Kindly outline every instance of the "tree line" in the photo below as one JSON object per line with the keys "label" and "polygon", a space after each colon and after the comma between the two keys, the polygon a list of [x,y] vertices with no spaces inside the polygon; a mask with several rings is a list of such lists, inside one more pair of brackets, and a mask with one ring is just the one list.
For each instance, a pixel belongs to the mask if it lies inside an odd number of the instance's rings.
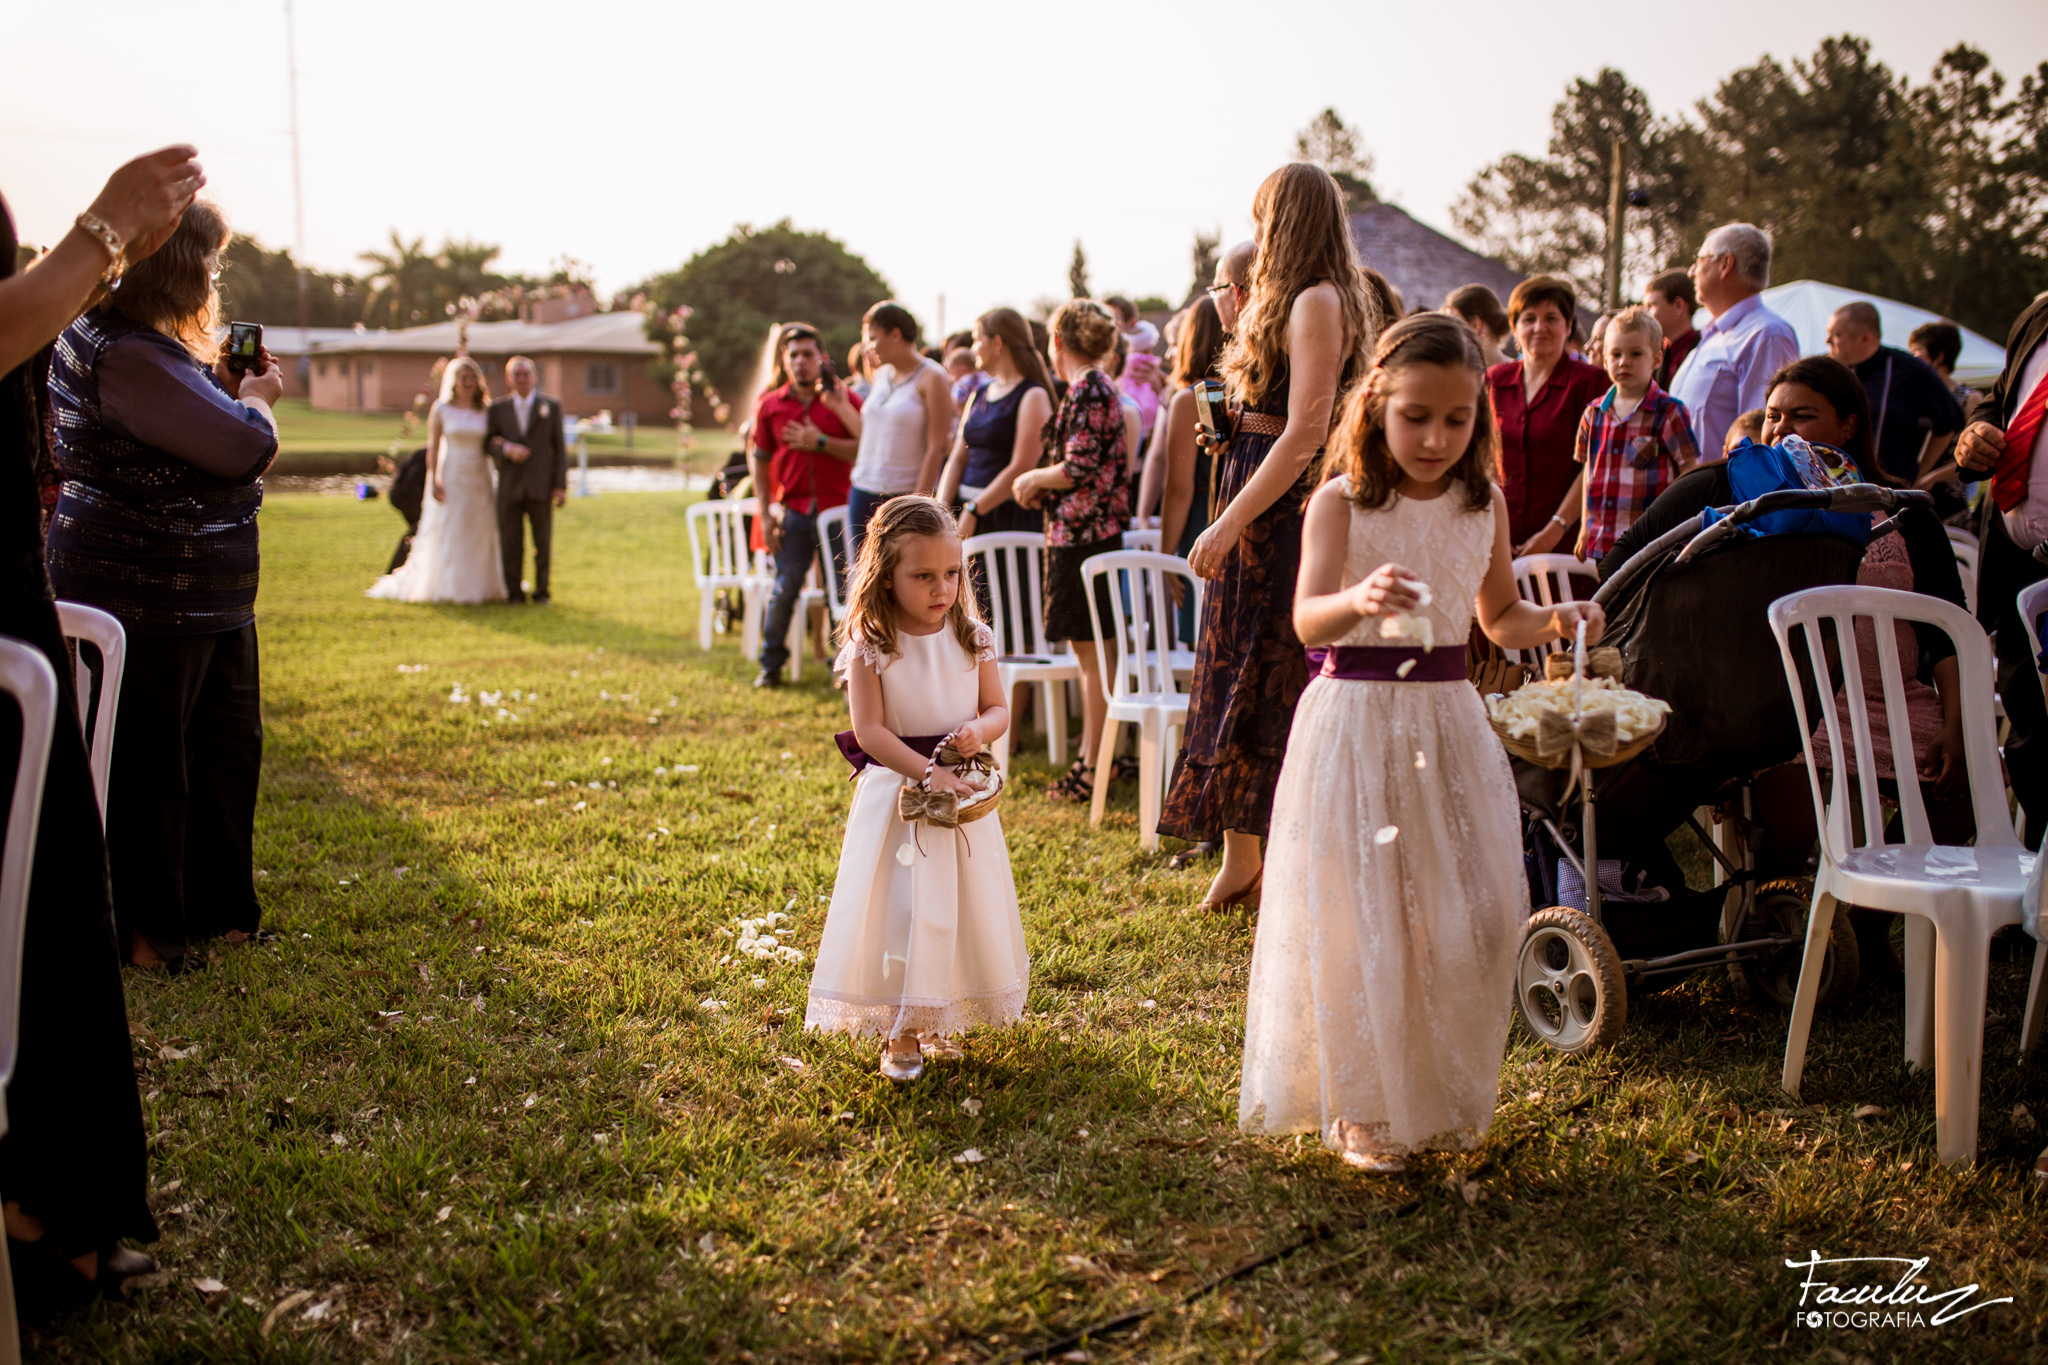
{"label": "tree line", "polygon": [[1770,56],[1731,74],[1689,111],[1657,114],[1644,93],[1613,67],[1572,82],[1555,108],[1546,155],[1509,154],[1478,173],[1454,208],[1453,223],[1475,244],[1521,270],[1565,273],[1596,296],[1604,293],[1606,216],[1613,140],[1624,144],[1630,186],[1647,204],[1628,210],[1623,277],[1637,289],[1656,269],[1689,264],[1706,232],[1721,222],[1750,221],[1773,232],[1776,281],[1811,278],[1908,301],[2001,340],[2017,311],[2048,285],[2048,61],[2024,75],[2014,89],[1981,50],[1961,44],[1944,53],[1925,82],[1917,84],[1872,58],[1868,40],[1846,34],[1823,41],[1812,56],[1782,63]]}
{"label": "tree line", "polygon": [[[367,268],[360,275],[306,268],[306,324],[315,327],[409,327],[465,316],[487,321],[515,319],[524,301],[568,289],[594,287],[591,272],[586,264],[564,256],[546,277],[498,271],[499,245],[447,238],[437,250],[428,250],[424,238],[406,239],[393,229],[387,248],[359,253]],[[269,249],[253,238],[237,232],[223,256],[220,286],[224,307],[232,318],[278,326],[299,324],[298,264],[287,249]]]}

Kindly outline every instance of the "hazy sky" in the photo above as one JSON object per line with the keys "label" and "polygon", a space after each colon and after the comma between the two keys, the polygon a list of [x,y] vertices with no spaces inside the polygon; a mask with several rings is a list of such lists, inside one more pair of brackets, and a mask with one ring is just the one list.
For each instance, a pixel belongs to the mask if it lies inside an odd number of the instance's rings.
{"label": "hazy sky", "polygon": [[[1974,42],[2013,80],[2048,57],[2048,5],[2035,0],[1822,4],[1799,0],[1725,0],[1712,4],[1400,3],[1043,1],[1037,4],[586,3],[300,0],[296,8],[307,259],[328,269],[360,269],[355,253],[400,233],[500,242],[504,268],[542,273],[562,253],[590,262],[607,291],[676,265],[746,221],[827,230],[865,257],[929,326],[942,291],[951,328],[989,306],[1062,293],[1073,240],[1084,242],[1096,291],[1180,295],[1195,229],[1247,235],[1252,190],[1292,149],[1292,134],[1327,104],[1359,129],[1376,158],[1380,194],[1439,227],[1468,178],[1503,152],[1543,152],[1551,110],[1569,79],[1616,64],[1665,112],[1689,104],[1758,55],[1799,56],[1845,28],[1871,38],[1878,58],[1920,80],[1947,45]],[[27,241],[50,241],[126,156],[176,139],[199,144],[216,194],[242,229],[275,246],[294,239],[282,0],[199,7],[148,0],[61,0],[8,7],[9,78],[0,88],[0,182]]]}

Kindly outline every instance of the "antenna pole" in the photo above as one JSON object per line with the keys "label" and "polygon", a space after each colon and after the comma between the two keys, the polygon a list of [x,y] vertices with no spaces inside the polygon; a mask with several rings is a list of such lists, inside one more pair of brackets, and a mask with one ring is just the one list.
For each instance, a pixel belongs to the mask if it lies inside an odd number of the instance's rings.
{"label": "antenna pole", "polygon": [[295,229],[294,248],[297,290],[298,322],[303,334],[309,325],[309,305],[305,242],[299,124],[299,107],[296,71],[296,47],[292,0],[283,0],[287,42],[288,89]]}

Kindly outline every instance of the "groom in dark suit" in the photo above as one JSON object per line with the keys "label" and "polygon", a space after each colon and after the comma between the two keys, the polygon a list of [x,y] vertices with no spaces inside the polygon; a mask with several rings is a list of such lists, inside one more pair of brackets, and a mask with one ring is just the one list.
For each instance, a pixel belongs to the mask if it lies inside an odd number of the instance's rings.
{"label": "groom in dark suit", "polygon": [[512,392],[489,407],[484,445],[498,471],[497,502],[503,569],[509,600],[516,603],[527,600],[522,586],[525,533],[524,521],[531,520],[535,557],[533,602],[544,604],[550,602],[549,579],[551,556],[552,511],[566,501],[566,456],[563,415],[559,401],[537,391],[537,368],[530,358],[515,355],[507,364],[506,373]]}

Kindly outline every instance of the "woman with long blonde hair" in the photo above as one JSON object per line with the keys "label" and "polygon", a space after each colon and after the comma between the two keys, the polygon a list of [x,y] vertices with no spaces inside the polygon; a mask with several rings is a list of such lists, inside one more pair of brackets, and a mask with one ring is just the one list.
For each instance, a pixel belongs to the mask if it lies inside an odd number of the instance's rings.
{"label": "woman with long blonde hair", "polygon": [[1225,858],[1201,906],[1214,909],[1255,900],[1262,875],[1262,845],[1295,705],[1308,680],[1304,649],[1291,621],[1305,505],[1316,485],[1315,467],[1343,392],[1366,372],[1379,319],[1363,282],[1341,190],[1327,172],[1309,163],[1292,163],[1269,175],[1255,196],[1256,251],[1249,274],[1249,295],[1221,365],[1229,398],[1242,409],[1219,469],[1216,517],[1189,551],[1190,565],[1210,584],[1205,592],[1181,766],[1168,797],[1158,831],[1198,843],[1222,840]]}
{"label": "woman with long blonde hair", "polygon": [[509,593],[501,557],[494,473],[483,447],[490,397],[482,368],[468,356],[457,356],[444,366],[439,397],[430,410],[427,467],[428,498],[424,499],[420,526],[411,554],[397,570],[381,578],[366,591],[368,596],[408,602],[443,602],[469,604],[506,601]]}

